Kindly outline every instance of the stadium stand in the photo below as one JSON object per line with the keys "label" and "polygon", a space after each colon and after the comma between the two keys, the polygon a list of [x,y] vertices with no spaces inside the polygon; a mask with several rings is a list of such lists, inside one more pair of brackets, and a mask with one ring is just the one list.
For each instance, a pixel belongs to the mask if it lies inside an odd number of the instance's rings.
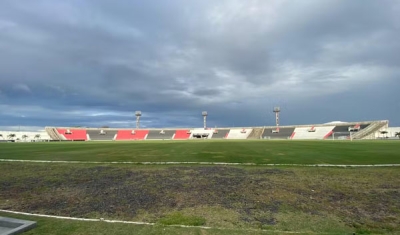
{"label": "stadium stand", "polygon": [[376,137],[376,132],[380,132],[382,130],[387,130],[388,128],[388,121],[377,121],[373,122],[365,128],[353,134],[352,137],[354,139],[375,139]]}
{"label": "stadium stand", "polygon": [[225,139],[230,131],[230,129],[214,129],[212,137],[212,139]]}
{"label": "stadium stand", "polygon": [[296,127],[291,137],[291,139],[324,139],[331,133],[335,126],[321,126],[315,127],[317,126],[313,126],[309,127]]}
{"label": "stadium stand", "polygon": [[67,129],[61,128],[57,128],[57,131],[60,136],[61,136],[62,140],[80,141],[84,141],[89,139],[87,137],[87,133],[86,129],[71,129],[65,128]]}
{"label": "stadium stand", "polygon": [[174,133],[173,139],[177,140],[188,139],[190,138],[192,133],[191,134],[191,130],[187,129],[185,130],[176,130],[175,135]]}
{"label": "stadium stand", "polygon": [[252,131],[252,129],[242,128],[238,129],[231,129],[228,134],[226,138],[227,139],[247,139],[250,134]]}
{"label": "stadium stand", "polygon": [[145,140],[149,132],[149,130],[118,130],[115,140]]}
{"label": "stadium stand", "polygon": [[115,140],[115,138],[117,134],[118,131],[116,130],[104,129],[100,129],[98,130],[87,130],[87,133],[89,137],[88,139],[95,141],[99,140],[106,141],[110,141]]}
{"label": "stadium stand", "polygon": [[[322,124],[288,126],[280,126],[278,132],[275,126],[236,128],[206,129],[201,128],[185,129],[153,129],[145,130],[117,129],[107,128],[105,133],[100,133],[102,128],[90,128],[46,127],[47,136],[53,140],[59,141],[62,140],[113,140],[116,133],[116,140],[143,140],[147,139],[152,140],[171,139],[175,140],[204,138],[211,139],[347,139],[349,136],[349,130],[352,130],[352,139],[372,139],[383,138],[381,133],[387,133],[388,129],[388,121],[381,121],[349,122],[340,122],[338,121]],[[389,134],[394,136],[395,132]]]}
{"label": "stadium stand", "polygon": [[[354,126],[343,125],[345,126],[335,126],[335,127],[332,131],[328,137],[327,135],[327,139],[345,139],[350,138],[350,133],[349,129],[353,127]],[[370,124],[365,124],[367,125],[359,125],[358,131],[359,130],[361,130],[367,127]]]}
{"label": "stadium stand", "polygon": [[252,132],[251,132],[247,138],[248,139],[260,139],[264,130],[264,128],[253,128]]}
{"label": "stadium stand", "polygon": [[263,133],[262,136],[263,139],[290,139],[295,129],[294,127],[290,127],[288,128],[284,127],[280,127],[279,130],[279,132],[275,132],[276,128],[265,128]]}
{"label": "stadium stand", "polygon": [[168,139],[172,139],[176,131],[177,130],[150,130],[146,139],[149,140],[155,140]]}

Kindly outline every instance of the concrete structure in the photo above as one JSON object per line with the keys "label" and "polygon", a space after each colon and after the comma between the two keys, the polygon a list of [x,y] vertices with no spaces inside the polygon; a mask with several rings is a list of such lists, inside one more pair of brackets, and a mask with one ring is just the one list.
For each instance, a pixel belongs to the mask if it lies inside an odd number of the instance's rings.
{"label": "concrete structure", "polygon": [[[15,142],[32,141],[35,133],[40,133],[42,140],[44,138],[54,141],[87,141],[106,140],[110,141],[117,140],[184,140],[205,138],[210,139],[312,139],[391,139],[396,139],[395,134],[400,131],[400,127],[390,127],[387,120],[379,121],[349,122],[333,122],[322,124],[302,125],[280,126],[278,132],[276,126],[235,127],[213,128],[150,128],[142,129],[120,128],[83,128],[61,127],[46,127],[44,132],[0,132],[0,142],[15,140]],[[11,133],[17,134],[11,139],[7,137]],[[22,137],[25,133],[29,138],[23,140]]]}
{"label": "concrete structure", "polygon": [[0,217],[0,235],[12,235],[19,234],[32,229],[36,227],[36,222],[32,221],[23,220],[10,218],[4,217]]}
{"label": "concrete structure", "polygon": [[44,131],[0,131],[0,141],[7,141],[11,140],[17,142],[31,142],[48,141],[52,139],[48,134],[47,132],[43,130]]}
{"label": "concrete structure", "polygon": [[385,129],[383,129],[375,133],[375,138],[382,139],[399,139],[400,137],[395,135],[397,134],[395,133],[400,133],[400,127],[389,127]]}

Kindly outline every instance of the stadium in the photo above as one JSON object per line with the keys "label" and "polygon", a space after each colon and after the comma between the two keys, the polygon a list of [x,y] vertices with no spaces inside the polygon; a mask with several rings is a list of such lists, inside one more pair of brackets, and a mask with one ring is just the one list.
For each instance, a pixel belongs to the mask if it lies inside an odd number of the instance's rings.
{"label": "stadium", "polygon": [[74,234],[93,234],[102,233],[129,234],[133,231],[139,234],[253,234],[288,233],[311,234],[394,233],[399,231],[400,183],[397,128],[390,128],[387,121],[333,122],[323,124],[280,126],[278,113],[275,126],[251,127],[207,128],[206,116],[204,111],[204,128],[173,128],[141,129],[138,114],[135,128],[105,128],[49,127],[37,132],[0,132],[4,140],[0,147],[0,165],[3,176],[0,180],[0,215],[31,221],[38,221],[39,226],[30,231],[39,234],[55,231],[61,234],[68,225],[67,235],[72,228]]}
{"label": "stadium", "polygon": [[400,234],[400,39],[400,0],[343,0],[261,1],[231,0],[109,1],[103,0],[73,1],[51,0],[27,1],[1,0],[0,5],[0,235],[22,234],[101,235],[215,235],[314,234],[336,235],[375,234]]}
{"label": "stadium", "polygon": [[[329,123],[322,124],[279,126],[279,115],[277,113],[276,126],[248,127],[212,128],[208,128],[206,122],[207,112],[203,111],[204,121],[204,128],[164,128],[140,129],[140,120],[141,112],[137,111],[136,128],[115,128],[105,127],[101,128],[63,127],[46,127],[43,131],[29,132],[20,132],[0,131],[1,141],[20,142],[53,141],[121,141],[144,140],[180,140],[203,139],[222,139],[231,140],[236,139],[244,140],[248,139],[287,140],[342,140],[349,139],[363,140],[367,139],[371,140],[376,139],[397,139],[400,132],[400,127],[389,127],[389,123],[387,120],[373,121],[349,122],[334,121]],[[281,109],[278,106],[274,109]]]}

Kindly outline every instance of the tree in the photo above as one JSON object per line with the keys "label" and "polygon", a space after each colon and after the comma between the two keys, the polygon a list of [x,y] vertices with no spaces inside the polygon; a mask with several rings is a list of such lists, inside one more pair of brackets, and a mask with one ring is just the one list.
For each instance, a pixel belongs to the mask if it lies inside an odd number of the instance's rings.
{"label": "tree", "polygon": [[396,132],[395,135],[397,138],[398,136],[400,140],[400,132]]}
{"label": "tree", "polygon": [[383,136],[387,138],[388,131],[382,131],[380,133],[383,135],[385,135]]}
{"label": "tree", "polygon": [[1,134],[0,133],[0,137],[4,139],[3,135]]}
{"label": "tree", "polygon": [[8,139],[12,139],[16,137],[16,134],[12,133],[10,133],[7,137]]}
{"label": "tree", "polygon": [[28,137],[28,135],[24,134],[23,136],[22,134],[22,138],[25,142]]}
{"label": "tree", "polygon": [[36,134],[34,137],[34,139],[40,139],[41,135],[40,137],[40,134]]}

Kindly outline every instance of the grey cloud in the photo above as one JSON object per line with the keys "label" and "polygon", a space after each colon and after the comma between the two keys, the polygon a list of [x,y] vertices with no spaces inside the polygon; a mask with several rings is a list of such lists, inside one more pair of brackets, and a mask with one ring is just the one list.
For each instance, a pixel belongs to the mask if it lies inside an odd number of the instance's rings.
{"label": "grey cloud", "polygon": [[[396,0],[373,1],[366,0],[344,1],[250,1],[228,0],[216,2],[210,1],[189,1],[178,0],[166,2],[111,1],[15,1],[8,0],[0,2],[0,105],[7,105],[7,112],[0,113],[0,126],[16,125],[11,115],[22,112],[31,118],[25,118],[26,125],[98,125],[131,126],[132,116],[126,115],[136,110],[143,110],[145,126],[180,126],[201,125],[201,110],[210,111],[210,125],[256,125],[271,124],[274,119],[270,110],[274,105],[281,105],[287,114],[282,118],[287,124],[321,122],[327,119],[348,119],[373,117],[369,105],[363,102],[370,92],[370,87],[379,87],[375,101],[383,105],[387,102],[383,95],[378,94],[392,93],[393,87],[399,86],[399,26],[400,4]],[[324,109],[328,103],[334,106],[331,110],[343,110],[343,113],[315,111]],[[352,112],[343,102],[358,105],[357,113]],[[299,117],[301,109],[313,110],[312,114]],[[389,118],[397,118],[398,110],[386,112]],[[91,113],[109,113],[109,115],[82,115],[79,110]],[[28,107],[41,107],[36,112]]]}

